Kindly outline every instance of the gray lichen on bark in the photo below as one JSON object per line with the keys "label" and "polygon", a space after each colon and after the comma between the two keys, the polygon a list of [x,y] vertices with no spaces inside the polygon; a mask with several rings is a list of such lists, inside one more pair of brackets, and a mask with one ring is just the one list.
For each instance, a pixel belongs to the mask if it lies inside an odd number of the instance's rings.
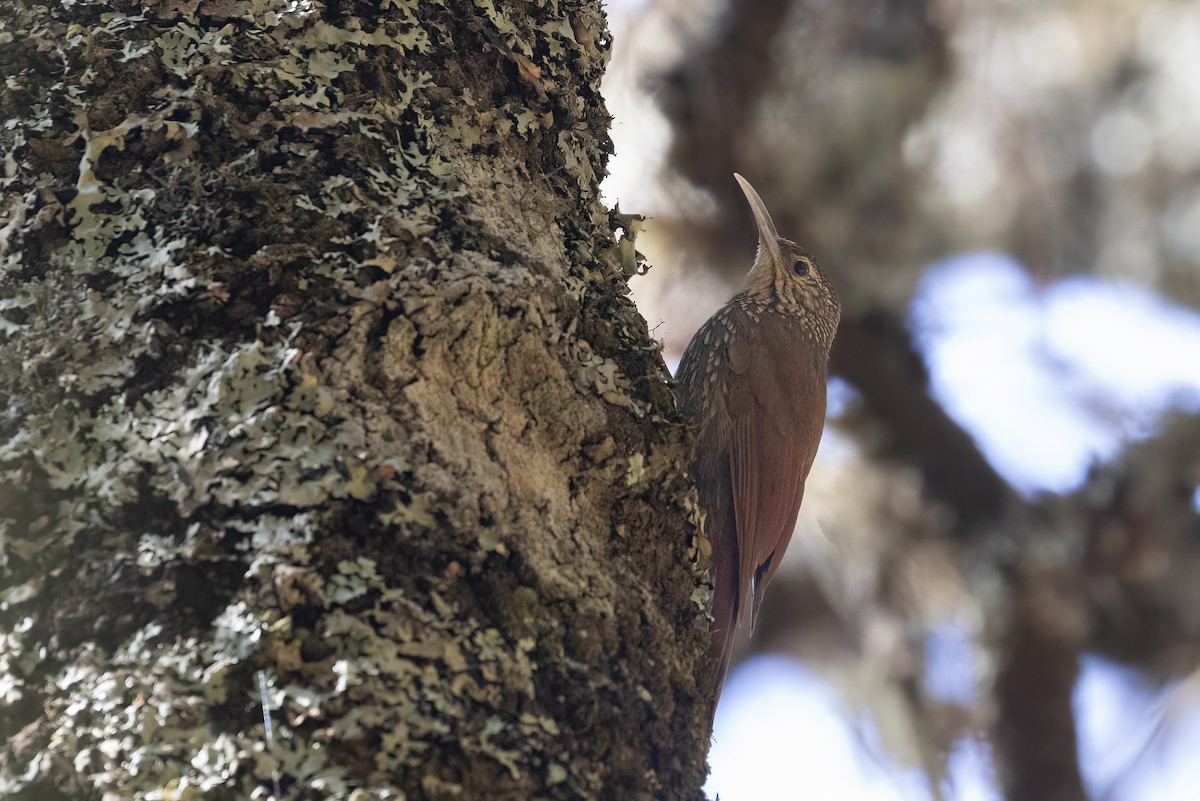
{"label": "gray lichen on bark", "polygon": [[[0,12],[2,147],[0,269],[0,609],[0,794],[32,797],[219,798],[283,796],[334,798],[697,798],[705,769],[702,590],[690,548],[695,510],[683,472],[688,447],[657,347],[625,294],[598,188],[609,146],[598,85],[609,43],[598,3],[381,3],[164,0],[144,3],[7,4]],[[266,675],[276,736],[267,744],[255,676]]]}

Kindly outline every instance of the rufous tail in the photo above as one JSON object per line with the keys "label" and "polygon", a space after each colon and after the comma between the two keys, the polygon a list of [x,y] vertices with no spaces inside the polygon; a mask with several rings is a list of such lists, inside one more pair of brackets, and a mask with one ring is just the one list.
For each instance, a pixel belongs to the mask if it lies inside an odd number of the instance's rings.
{"label": "rufous tail", "polygon": [[738,572],[737,555],[735,551],[715,560],[713,567],[714,591],[711,629],[712,641],[710,654],[716,666],[714,677],[715,683],[712,712],[714,716],[727,674],[736,635],[740,601],[738,589]]}

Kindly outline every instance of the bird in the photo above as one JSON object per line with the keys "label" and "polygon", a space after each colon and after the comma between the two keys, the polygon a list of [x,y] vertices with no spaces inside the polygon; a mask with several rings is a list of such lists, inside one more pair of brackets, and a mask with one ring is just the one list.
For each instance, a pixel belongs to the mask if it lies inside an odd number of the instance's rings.
{"label": "bird", "polygon": [[764,591],[780,563],[795,526],[807,478],[815,458],[825,423],[829,353],[840,321],[840,303],[834,287],[808,251],[779,235],[764,202],[745,177],[734,174],[752,210],[758,231],[758,248],[743,287],[703,324],[683,351],[676,378],[682,411],[694,433],[695,450],[690,470],[705,517],[704,528],[712,546],[711,659],[714,663],[713,715],[728,671],[736,631],[741,625],[752,629]]}

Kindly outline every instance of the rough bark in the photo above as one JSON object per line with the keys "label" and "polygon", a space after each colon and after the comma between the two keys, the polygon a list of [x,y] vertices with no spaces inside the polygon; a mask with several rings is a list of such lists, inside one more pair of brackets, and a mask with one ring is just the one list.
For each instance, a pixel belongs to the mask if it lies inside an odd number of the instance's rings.
{"label": "rough bark", "polygon": [[[626,295],[597,188],[609,147],[598,84],[610,43],[598,2],[274,2],[270,0],[151,0],[147,2],[5,3],[0,10],[2,221],[0,234],[0,588],[0,793],[16,798],[697,798],[705,770],[703,590],[692,557],[694,507],[682,471],[688,450],[657,347]],[[265,732],[259,682],[265,684],[274,733]]]}

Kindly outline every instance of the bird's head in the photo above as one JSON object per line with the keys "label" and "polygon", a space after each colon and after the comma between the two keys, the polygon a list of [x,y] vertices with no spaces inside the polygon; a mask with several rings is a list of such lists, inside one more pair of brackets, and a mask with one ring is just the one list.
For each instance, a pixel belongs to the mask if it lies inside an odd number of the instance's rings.
{"label": "bird's head", "polygon": [[755,262],[747,277],[744,294],[786,314],[800,318],[814,329],[814,333],[828,345],[832,340],[840,318],[840,304],[836,291],[811,254],[790,240],[780,237],[763,201],[748,181],[735,172],[735,177],[747,198],[757,224],[759,239]]}

